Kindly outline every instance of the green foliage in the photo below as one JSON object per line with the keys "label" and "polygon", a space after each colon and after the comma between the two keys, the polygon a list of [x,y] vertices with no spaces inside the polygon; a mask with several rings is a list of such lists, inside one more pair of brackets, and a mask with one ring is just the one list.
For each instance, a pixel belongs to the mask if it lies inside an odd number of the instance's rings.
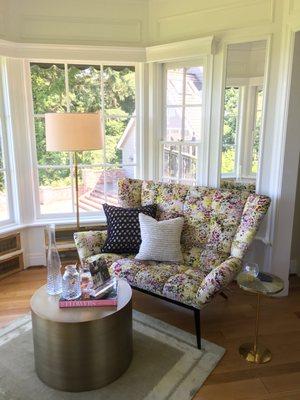
{"label": "green foliage", "polygon": [[[31,64],[31,70],[32,90],[35,114],[43,114],[47,112],[66,112],[68,108],[72,112],[92,112],[101,111],[102,106],[101,81],[101,71],[99,66],[91,66],[69,65],[67,71],[68,77],[69,93],[66,94],[64,65],[38,64]],[[103,71],[104,102],[106,119],[105,126],[105,151],[107,163],[118,164],[122,162],[121,150],[117,149],[117,145],[135,108],[135,72],[130,67],[120,67],[104,66]],[[46,152],[44,117],[35,116],[35,125],[36,142],[38,165],[43,166],[66,165],[66,168],[54,169],[56,168],[39,169],[40,185],[59,186],[70,183],[70,171],[68,167],[70,163],[70,154],[61,152]],[[88,151],[78,154],[79,163],[90,165],[104,163],[104,151]]]}
{"label": "green foliage", "polygon": [[[225,91],[224,116],[224,121],[222,145],[222,156],[221,173],[233,173],[235,170],[235,149],[236,137],[238,129],[239,97],[239,88],[229,87]],[[251,173],[257,173],[258,168],[259,148],[261,124],[263,92],[261,88],[257,94],[257,104],[255,120],[255,125],[253,133],[253,147],[248,151],[252,151],[252,160]]]}
{"label": "green foliage", "polygon": [[222,167],[221,172],[222,174],[231,173],[234,171],[235,165],[235,151],[233,148],[229,148],[229,149],[222,152]]}
{"label": "green foliage", "polygon": [[65,85],[64,81],[65,79],[63,65],[52,65],[44,64],[44,68],[42,68],[37,64],[32,64],[31,69],[32,91],[34,107],[34,114],[43,114],[47,112],[66,112],[66,100]]}
{"label": "green foliage", "polygon": [[223,150],[234,147],[236,140],[237,126],[239,107],[239,88],[230,87],[225,89],[224,112],[224,120],[223,143]]}
{"label": "green foliage", "polygon": [[222,152],[221,173],[230,173],[234,172],[235,166],[235,147],[237,131],[238,127],[237,125],[238,121],[239,103],[239,88],[229,87],[225,89],[224,110],[224,124],[223,129],[222,148]]}

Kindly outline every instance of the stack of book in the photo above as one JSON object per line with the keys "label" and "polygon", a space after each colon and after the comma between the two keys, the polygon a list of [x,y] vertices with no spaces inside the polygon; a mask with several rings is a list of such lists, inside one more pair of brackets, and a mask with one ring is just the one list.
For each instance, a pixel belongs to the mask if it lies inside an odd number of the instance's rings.
{"label": "stack of book", "polygon": [[92,307],[117,306],[118,290],[118,282],[116,278],[110,277],[106,264],[101,263],[101,259],[89,265],[89,268],[91,273],[92,285],[93,289],[90,290],[88,297],[86,293],[80,297],[76,299],[68,300],[62,297],[60,298],[59,303],[60,308]]}

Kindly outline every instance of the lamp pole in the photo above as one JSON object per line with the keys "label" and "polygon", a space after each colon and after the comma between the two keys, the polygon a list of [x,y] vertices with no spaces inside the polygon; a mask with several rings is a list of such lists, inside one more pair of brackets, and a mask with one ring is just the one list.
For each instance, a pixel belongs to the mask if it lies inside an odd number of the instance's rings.
{"label": "lamp pole", "polygon": [[79,193],[78,174],[78,166],[77,153],[75,150],[74,155],[74,161],[75,179],[75,183],[76,201],[76,215],[77,231],[81,230],[80,229],[79,212]]}

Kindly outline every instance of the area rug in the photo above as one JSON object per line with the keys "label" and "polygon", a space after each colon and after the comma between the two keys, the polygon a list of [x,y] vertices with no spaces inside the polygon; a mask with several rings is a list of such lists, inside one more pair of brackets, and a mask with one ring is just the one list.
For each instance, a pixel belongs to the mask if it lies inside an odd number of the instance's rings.
{"label": "area rug", "polygon": [[134,339],[134,354],[132,362],[127,371],[118,379],[104,388],[87,392],[73,393],[59,391],[49,388],[39,380],[35,373],[34,365],[31,319],[29,314],[0,330],[0,400],[7,400],[105,400],[191,400],[225,353],[224,349],[212,343],[202,339],[203,350],[198,350],[195,345],[195,336],[144,314],[134,311],[133,317]]}

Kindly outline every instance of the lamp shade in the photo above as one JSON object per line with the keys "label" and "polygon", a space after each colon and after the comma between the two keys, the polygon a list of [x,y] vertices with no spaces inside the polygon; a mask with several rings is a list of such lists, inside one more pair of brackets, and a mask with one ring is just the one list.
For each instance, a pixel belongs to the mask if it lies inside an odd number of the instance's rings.
{"label": "lamp shade", "polygon": [[46,133],[46,147],[47,151],[78,151],[102,149],[103,147],[103,136],[100,113],[49,113],[45,115]]}

